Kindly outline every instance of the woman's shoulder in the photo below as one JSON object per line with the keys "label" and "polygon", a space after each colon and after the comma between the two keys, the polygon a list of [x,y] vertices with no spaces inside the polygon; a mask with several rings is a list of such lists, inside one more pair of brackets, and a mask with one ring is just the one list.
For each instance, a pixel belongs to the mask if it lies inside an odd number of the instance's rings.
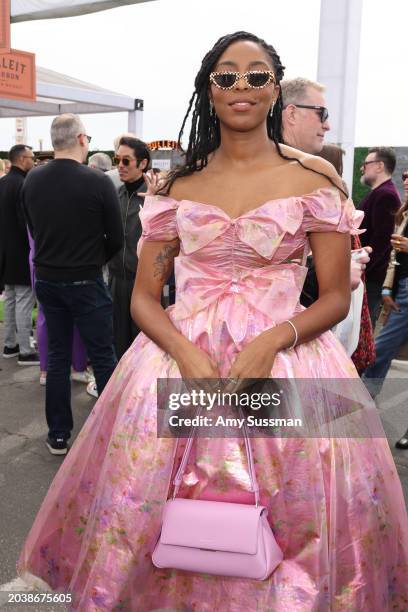
{"label": "woman's shoulder", "polygon": [[205,169],[199,173],[193,173],[189,175],[177,177],[177,178],[171,186],[169,190],[169,197],[180,202],[185,199],[189,199],[196,189],[202,182],[202,174],[205,173]]}

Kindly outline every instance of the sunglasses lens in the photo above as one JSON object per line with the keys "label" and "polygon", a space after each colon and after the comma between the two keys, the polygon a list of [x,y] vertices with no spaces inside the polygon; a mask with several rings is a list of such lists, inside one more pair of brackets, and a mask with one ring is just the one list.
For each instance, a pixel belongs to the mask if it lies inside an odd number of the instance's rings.
{"label": "sunglasses lens", "polygon": [[408,173],[404,173],[403,175],[402,173],[402,181],[404,181],[408,179]]}
{"label": "sunglasses lens", "polygon": [[131,161],[127,158],[121,158],[115,157],[114,160],[115,164],[119,165],[122,161],[122,163],[125,167],[129,166],[130,162]]}
{"label": "sunglasses lens", "polygon": [[252,72],[247,72],[247,81],[250,87],[256,88],[260,88],[266,86],[271,79],[271,75],[267,72],[261,72],[256,71]]}
{"label": "sunglasses lens", "polygon": [[236,81],[236,75],[233,73],[214,73],[213,76],[213,81],[218,87],[223,88],[229,88],[233,87]]}
{"label": "sunglasses lens", "polygon": [[323,123],[327,121],[329,116],[329,113],[327,108],[322,108],[320,112],[321,123],[322,122]]}

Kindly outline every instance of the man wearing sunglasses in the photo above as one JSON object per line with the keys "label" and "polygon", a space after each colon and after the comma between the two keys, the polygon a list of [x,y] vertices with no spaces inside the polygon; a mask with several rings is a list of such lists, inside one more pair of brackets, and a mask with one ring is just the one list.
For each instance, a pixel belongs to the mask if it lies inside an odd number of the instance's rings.
{"label": "man wearing sunglasses", "polygon": [[121,136],[114,160],[122,183],[118,191],[122,221],[124,242],[122,248],[109,263],[109,286],[111,291],[113,302],[114,344],[118,360],[125,353],[132,343],[139,331],[130,314],[130,303],[137,267],[136,247],[142,231],[139,215],[140,208],[143,206],[144,200],[142,196],[138,195],[146,190],[143,174],[147,171],[150,163],[150,150],[144,142],[132,136]]}
{"label": "man wearing sunglasses", "polygon": [[285,143],[304,152],[315,155],[320,153],[324,144],[325,133],[330,130],[329,115],[324,96],[324,85],[299,77],[289,80],[284,80],[281,84],[284,110],[282,115],[283,139]]}
{"label": "man wearing sunglasses", "polygon": [[[282,115],[283,135],[284,143],[310,154],[326,156],[323,154],[325,133],[331,129],[328,121],[329,115],[324,96],[325,88],[322,84],[300,77],[282,81],[281,85],[284,111]],[[367,297],[363,298],[362,323],[357,351],[351,356],[360,372],[372,361],[372,351],[368,350],[373,343],[372,330],[368,320],[367,305]],[[300,298],[300,302],[307,308],[318,298],[319,290],[313,259],[308,257],[308,272]],[[352,291],[359,286],[363,269],[370,259],[370,255],[366,252],[359,255],[359,261],[351,260],[351,267]],[[365,245],[370,246],[369,241]]]}
{"label": "man wearing sunglasses", "polygon": [[371,320],[374,328],[379,315],[382,299],[382,289],[392,249],[390,240],[394,231],[395,221],[395,215],[401,204],[398,192],[391,178],[396,166],[396,158],[394,150],[388,147],[372,147],[369,151],[361,167],[361,183],[369,187],[371,191],[362,201],[359,208],[364,211],[364,218],[360,228],[367,231],[361,235],[361,241],[363,245],[371,245],[373,249],[371,260],[367,266],[366,273],[366,287]]}
{"label": "man wearing sunglasses", "polygon": [[84,164],[88,153],[90,139],[78,115],[67,113],[54,118],[51,127],[51,138],[56,157],[48,163],[32,170],[23,187],[23,207],[35,247],[36,294],[45,314],[48,336],[48,368],[46,382],[46,415],[49,431],[46,445],[52,455],[66,455],[73,424],[71,405],[70,373],[74,322],[77,327],[91,361],[99,394],[103,391],[116,365],[116,359],[113,348],[112,301],[102,276],[102,266],[122,247],[122,232],[118,197],[111,180],[102,173],[89,168]]}
{"label": "man wearing sunglasses", "polygon": [[[116,189],[118,189],[122,186],[122,182],[119,176],[118,166],[116,166],[106,172],[106,174],[113,182]],[[120,145],[119,144],[122,137],[131,137],[136,138],[136,134],[129,132],[123,132],[116,136],[113,141],[114,155],[117,156],[118,150]]]}

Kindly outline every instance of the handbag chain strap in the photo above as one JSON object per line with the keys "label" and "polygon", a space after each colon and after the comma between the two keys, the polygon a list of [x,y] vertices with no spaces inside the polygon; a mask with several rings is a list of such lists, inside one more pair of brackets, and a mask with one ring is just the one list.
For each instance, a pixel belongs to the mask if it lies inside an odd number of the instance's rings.
{"label": "handbag chain strap", "polygon": [[[255,496],[255,504],[257,508],[260,502],[259,489],[255,471],[252,449],[247,433],[247,427],[244,419],[243,429],[245,445],[248,463],[248,468],[251,485],[251,490]],[[191,428],[191,432],[184,450],[180,465],[173,482],[174,488],[173,495],[173,499],[175,499],[181,485],[185,469],[186,468],[191,449],[194,439],[197,426]],[[201,405],[196,415],[199,416],[203,408]],[[241,415],[243,411],[239,408]]]}

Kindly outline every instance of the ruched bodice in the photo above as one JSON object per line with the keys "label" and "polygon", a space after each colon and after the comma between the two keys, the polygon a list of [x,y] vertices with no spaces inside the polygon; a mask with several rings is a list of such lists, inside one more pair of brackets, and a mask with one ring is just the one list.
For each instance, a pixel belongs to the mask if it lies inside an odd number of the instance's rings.
{"label": "ruched bodice", "polygon": [[143,230],[139,251],[144,240],[180,240],[180,252],[175,261],[176,287],[176,303],[172,316],[175,320],[193,316],[214,302],[232,294],[239,295],[241,304],[246,302],[275,322],[291,316],[297,307],[306,272],[302,260],[308,249],[308,234],[312,232],[335,231],[356,233],[363,214],[356,211],[351,201],[342,202],[338,190],[325,188],[303,196],[271,200],[234,219],[218,206],[185,200],[179,202],[171,198],[158,196],[148,197],[140,214]]}

